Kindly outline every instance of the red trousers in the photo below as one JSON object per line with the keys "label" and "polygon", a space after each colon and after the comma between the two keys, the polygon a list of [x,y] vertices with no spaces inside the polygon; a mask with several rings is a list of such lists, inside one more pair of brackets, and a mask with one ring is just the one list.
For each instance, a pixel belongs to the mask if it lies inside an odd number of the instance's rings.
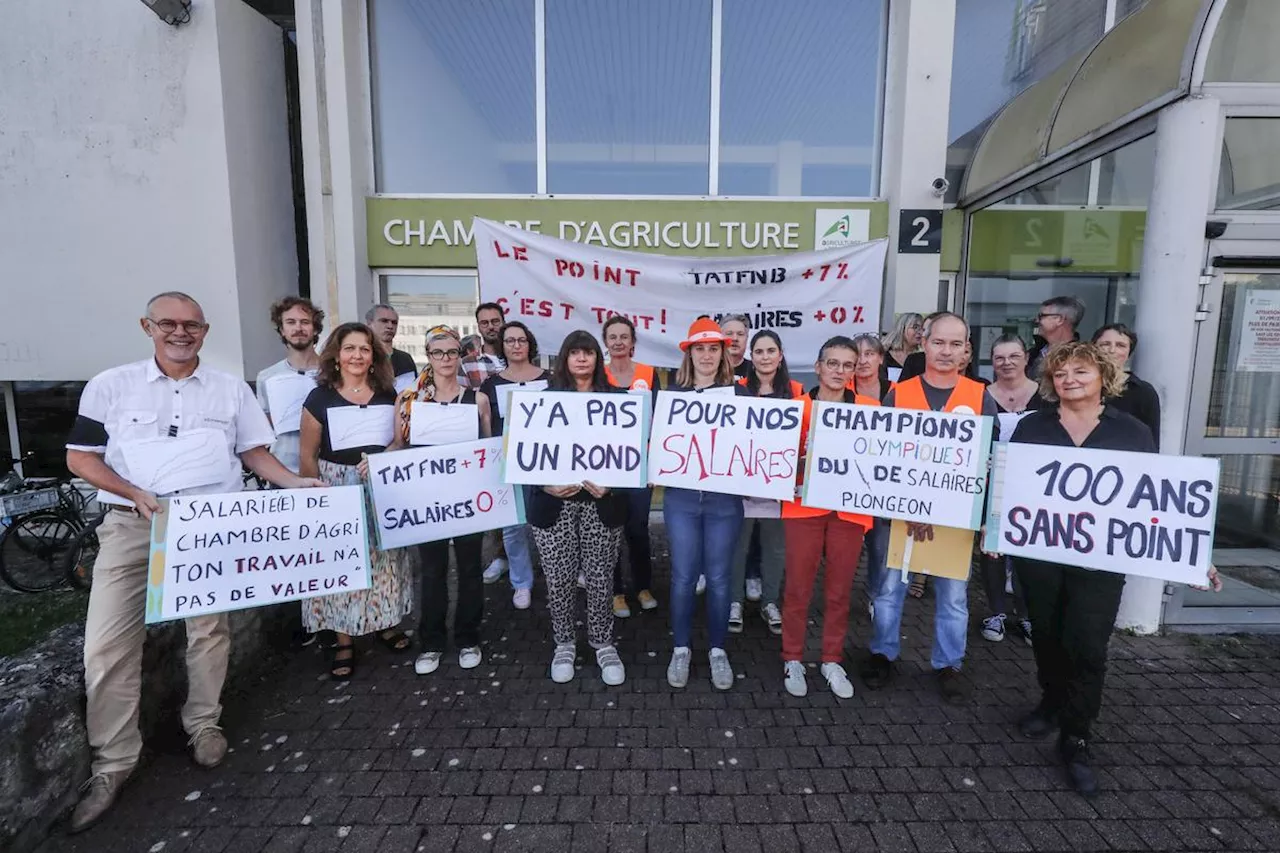
{"label": "red trousers", "polygon": [[800,660],[803,655],[808,612],[820,561],[825,552],[823,632],[821,662],[841,662],[847,629],[853,580],[862,548],[865,531],[860,525],[841,520],[834,511],[820,516],[784,519],[786,553],[783,617],[783,660]]}

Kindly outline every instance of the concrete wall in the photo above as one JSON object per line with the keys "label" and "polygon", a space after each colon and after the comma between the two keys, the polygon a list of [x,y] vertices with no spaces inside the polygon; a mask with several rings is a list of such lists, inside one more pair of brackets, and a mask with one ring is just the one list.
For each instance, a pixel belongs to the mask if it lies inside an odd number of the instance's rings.
{"label": "concrete wall", "polygon": [[[0,287],[5,295],[0,320],[0,380],[83,380],[109,365],[145,357],[150,346],[136,323],[149,296],[167,289],[187,290],[202,302],[213,329],[204,351],[210,364],[243,373],[240,295],[257,287],[245,277],[268,268],[285,271],[281,257],[297,258],[293,237],[237,241],[232,219],[258,207],[277,209],[272,181],[243,187],[233,201],[227,132],[240,126],[262,141],[237,154],[237,172],[261,150],[270,87],[247,88],[249,67],[283,62],[278,33],[269,60],[265,38],[230,44],[250,30],[242,18],[253,14],[237,0],[196,0],[190,24],[170,28],[138,2],[115,0],[94,3],[48,0],[40,3],[6,3],[4,27],[0,27],[0,130]],[[278,102],[284,202],[289,202],[285,103]],[[224,74],[239,74],[225,89],[239,88],[229,103],[224,96]],[[281,209],[282,227],[292,229],[291,210]]]}

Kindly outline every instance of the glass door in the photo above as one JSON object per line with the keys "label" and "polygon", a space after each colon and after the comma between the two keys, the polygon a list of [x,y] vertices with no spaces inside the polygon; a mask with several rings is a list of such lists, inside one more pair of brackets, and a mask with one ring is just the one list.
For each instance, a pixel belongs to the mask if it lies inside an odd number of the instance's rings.
{"label": "glass door", "polygon": [[1214,546],[1215,563],[1224,579],[1224,590],[1216,595],[1174,585],[1165,620],[1167,624],[1214,625],[1280,624],[1280,272],[1273,270],[1218,270],[1207,289],[1205,303],[1219,308],[1204,321],[1198,335],[1186,454],[1216,457],[1221,460],[1220,489]]}

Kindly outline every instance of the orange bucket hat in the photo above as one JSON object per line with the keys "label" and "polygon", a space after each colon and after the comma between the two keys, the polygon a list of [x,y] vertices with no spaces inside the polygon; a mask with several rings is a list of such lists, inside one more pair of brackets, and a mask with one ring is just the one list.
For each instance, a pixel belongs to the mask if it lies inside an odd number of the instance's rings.
{"label": "orange bucket hat", "polygon": [[692,345],[700,343],[719,343],[723,345],[727,343],[728,339],[723,333],[719,324],[709,318],[699,318],[690,326],[687,338],[679,344],[682,351],[687,351]]}

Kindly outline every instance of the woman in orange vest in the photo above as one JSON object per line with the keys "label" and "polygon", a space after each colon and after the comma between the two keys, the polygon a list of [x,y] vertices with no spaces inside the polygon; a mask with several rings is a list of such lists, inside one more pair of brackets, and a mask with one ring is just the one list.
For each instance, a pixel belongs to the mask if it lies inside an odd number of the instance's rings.
{"label": "woman in orange vest", "polygon": [[[877,336],[870,334],[861,334],[853,338],[858,356],[854,374],[846,384],[846,388],[858,395],[875,399],[879,403],[896,384],[883,375],[886,355],[885,347]],[[892,523],[887,519],[876,518],[865,540],[867,555],[866,588],[868,600],[873,600],[887,562],[887,555]]]}
{"label": "woman in orange vest", "polygon": [[[779,606],[784,559],[783,527],[780,518],[744,517],[734,554],[731,587],[732,598],[728,626],[730,632],[738,633],[743,630],[744,616],[743,609],[748,553],[757,530],[759,538],[761,587],[760,614],[773,634],[782,634],[782,616]],[[760,330],[752,338],[750,344],[751,360],[744,360],[748,371],[737,382],[746,389],[748,396],[794,399],[803,394],[803,384],[790,379],[779,335],[769,330]],[[776,507],[776,501],[767,503]]]}
{"label": "woman in orange vest", "polygon": [[[820,562],[825,558],[821,673],[837,698],[852,698],[854,689],[842,664],[853,580],[866,533],[873,524],[870,516],[805,507],[796,500],[781,506],[786,544],[785,589],[782,633],[785,689],[793,696],[805,696],[808,688],[802,659],[810,602]],[[807,427],[814,401],[879,405],[878,399],[855,394],[846,388],[847,379],[852,376],[857,360],[857,349],[849,337],[839,336],[829,339],[821,348],[815,368],[820,383],[807,394],[798,395],[805,403],[801,447],[807,449]],[[803,477],[804,462],[799,467]]]}
{"label": "woman in orange vest", "polygon": [[[605,372],[610,383],[633,393],[651,393],[655,399],[660,384],[653,366],[633,361],[636,343],[636,330],[631,320],[624,315],[614,315],[603,324],[602,335],[610,358]],[[625,489],[628,505],[628,518],[623,532],[631,566],[632,589],[642,611],[656,609],[658,603],[652,593],[652,567],[649,524],[652,488]],[[613,612],[616,618],[628,618],[631,614],[622,577],[622,559],[620,553],[614,572]]]}

